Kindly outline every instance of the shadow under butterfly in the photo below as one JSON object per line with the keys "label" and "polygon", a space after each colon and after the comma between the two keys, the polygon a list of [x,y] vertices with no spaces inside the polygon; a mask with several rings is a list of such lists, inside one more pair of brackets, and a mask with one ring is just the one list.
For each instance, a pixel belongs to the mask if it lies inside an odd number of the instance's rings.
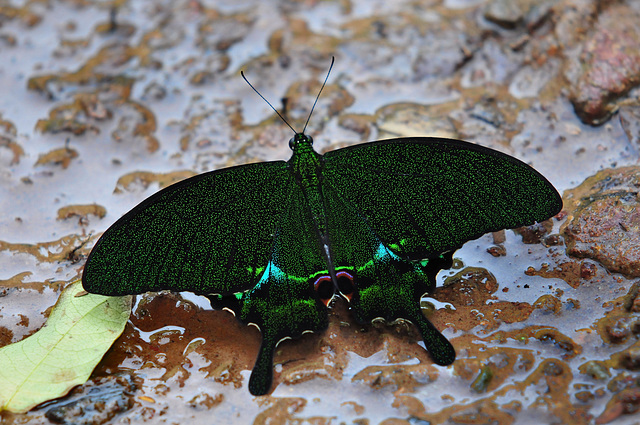
{"label": "shadow under butterfly", "polygon": [[345,297],[357,322],[368,322],[379,317],[389,320],[405,318],[417,326],[434,363],[445,366],[455,361],[455,350],[448,340],[422,315],[419,300],[424,293],[434,289],[437,271],[450,267],[453,250],[487,232],[530,225],[556,215],[562,208],[561,196],[541,174],[519,160],[499,152],[459,140],[423,137],[390,139],[357,145],[320,154],[314,151],[312,137],[296,132],[289,144],[293,152],[289,160],[237,166],[201,174],[169,186],[143,201],[111,226],[96,243],[87,260],[82,279],[85,291],[113,296],[164,290],[187,291],[208,296],[214,306],[231,306],[240,322],[257,324],[262,333],[262,344],[248,385],[252,395],[267,395],[272,385],[274,347],[285,337],[299,337],[305,331],[320,332],[328,327],[328,305],[334,294]]}

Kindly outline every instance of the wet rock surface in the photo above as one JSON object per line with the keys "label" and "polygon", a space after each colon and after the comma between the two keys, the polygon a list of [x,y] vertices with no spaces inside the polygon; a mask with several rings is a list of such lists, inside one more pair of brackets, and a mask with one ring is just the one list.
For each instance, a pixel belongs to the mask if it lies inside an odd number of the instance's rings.
{"label": "wet rock surface", "polygon": [[617,107],[617,101],[640,83],[640,53],[637,48],[640,43],[640,29],[637,24],[640,17],[640,12],[624,4],[616,4],[612,3],[599,14],[594,28],[581,48],[579,56],[569,66],[575,68],[580,76],[572,83],[570,98],[579,116],[588,124],[601,124]]}
{"label": "wet rock surface", "polygon": [[568,254],[582,258],[591,258],[599,262],[613,272],[622,273],[629,277],[640,277],[640,213],[639,209],[640,167],[629,167],[619,169],[611,169],[600,172],[575,189],[567,192],[567,199],[576,205],[575,211],[568,219],[564,231]]}
{"label": "wet rock surface", "polygon": [[119,414],[128,410],[134,405],[133,398],[137,388],[134,376],[126,373],[111,375],[101,377],[75,389],[62,400],[47,404],[41,408],[47,412],[43,415],[51,422],[58,424],[103,424],[108,423]]}
{"label": "wet rock surface", "polygon": [[129,1],[89,2],[4,2],[0,12],[0,186],[0,347],[21,340],[41,328],[62,289],[80,276],[86,257],[100,234],[120,216],[160,188],[201,172],[245,163],[288,158],[291,132],[239,77],[240,69],[298,130],[303,127],[332,55],[337,63],[307,128],[320,152],[380,138],[422,136],[461,138],[509,153],[534,166],[564,194],[565,210],[555,218],[526,228],[486,235],[455,252],[453,268],[439,274],[437,290],[422,299],[423,312],[452,342],[459,356],[453,366],[434,366],[415,327],[408,322],[357,324],[342,300],[333,301],[328,331],[282,342],[276,349],[273,393],[252,398],[246,384],[261,341],[258,329],[241,325],[228,311],[213,310],[207,300],[188,293],[139,295],[128,326],[85,385],[26,414],[0,413],[2,424],[81,423],[216,423],[489,424],[622,424],[638,422],[640,357],[638,213],[640,115],[638,101],[638,1],[559,0],[555,1],[448,0],[416,2],[320,1]]}

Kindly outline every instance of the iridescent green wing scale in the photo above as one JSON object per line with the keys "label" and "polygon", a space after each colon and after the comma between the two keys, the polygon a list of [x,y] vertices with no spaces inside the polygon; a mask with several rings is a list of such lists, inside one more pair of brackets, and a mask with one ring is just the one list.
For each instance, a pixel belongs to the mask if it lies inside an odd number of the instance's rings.
{"label": "iridescent green wing scale", "polygon": [[163,290],[189,291],[199,294],[228,294],[245,291],[253,287],[269,261],[274,241],[274,234],[282,214],[288,207],[282,202],[293,184],[286,162],[278,161],[246,165],[201,174],[172,185],[151,196],[121,218],[103,234],[89,255],[83,275],[83,287],[89,292],[113,296]]}
{"label": "iridescent green wing scale", "polygon": [[187,291],[206,295],[217,294],[235,297],[235,293],[242,293],[238,306],[239,319],[246,323],[255,323],[261,330],[264,339],[249,383],[251,393],[258,396],[267,393],[271,385],[273,351],[282,338],[299,336],[305,331],[322,331],[328,324],[326,304],[333,292],[318,298],[314,279],[328,275],[326,260],[302,193],[285,162],[269,162],[229,168],[199,175],[173,185],[155,194],[131,210],[106,231],[93,248],[85,266],[82,283],[87,291],[111,296],[164,290]]}
{"label": "iridescent green wing scale", "polygon": [[410,320],[420,329],[426,346],[435,362],[443,365],[450,364],[455,358],[454,348],[423,316],[419,307],[419,296],[435,287],[435,274],[450,258],[450,252],[468,240],[474,239],[487,232],[533,224],[547,219],[560,211],[562,204],[559,194],[543,176],[521,161],[493,150],[457,140],[430,138],[388,139],[329,152],[323,156],[324,195],[327,200],[327,226],[333,261],[337,268],[346,268],[352,272],[354,288],[345,290],[355,317],[364,323],[380,316],[387,319],[404,318]]}
{"label": "iridescent green wing scale", "polygon": [[281,201],[286,209],[280,217],[271,254],[266,271],[257,285],[243,297],[239,317],[244,323],[256,323],[262,331],[263,341],[249,383],[249,391],[255,395],[262,395],[267,393],[271,387],[273,370],[273,352],[278,342],[286,337],[299,337],[305,331],[319,332],[328,326],[327,304],[333,292],[320,296],[314,283],[317,279],[328,275],[327,266],[323,248],[305,202],[302,191],[297,185],[289,186],[290,191]]}
{"label": "iridescent green wing scale", "polygon": [[446,366],[455,360],[455,351],[451,343],[422,315],[419,299],[422,295],[435,287],[435,274],[440,270],[435,257],[432,263],[408,260],[400,257],[382,242],[364,216],[360,215],[356,207],[338,194],[328,178],[323,188],[323,192],[327,205],[328,237],[332,259],[337,270],[343,271],[352,277],[351,282],[338,279],[338,288],[343,296],[349,300],[352,312],[359,322],[366,323],[378,317],[391,321],[400,318],[408,319],[417,326],[421,333],[426,347],[435,363]]}
{"label": "iridescent green wing scale", "polygon": [[551,184],[533,168],[514,158],[496,151],[463,141],[435,138],[406,138],[386,140],[358,145],[329,152],[324,155],[323,175],[344,202],[352,206],[387,247],[402,258],[415,259],[429,258],[458,247],[463,243],[488,232],[518,227],[545,220],[559,212],[562,207],[562,200]]}

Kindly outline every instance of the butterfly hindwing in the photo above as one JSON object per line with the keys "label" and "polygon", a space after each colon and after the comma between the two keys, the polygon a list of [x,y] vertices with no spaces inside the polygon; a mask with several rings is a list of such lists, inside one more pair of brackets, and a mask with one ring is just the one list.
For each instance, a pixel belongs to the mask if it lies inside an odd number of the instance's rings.
{"label": "butterfly hindwing", "polygon": [[[435,274],[438,270],[432,270],[428,260],[421,262],[401,258],[384,245],[376,233],[352,205],[338,194],[332,186],[330,181],[326,181],[322,191],[326,201],[328,238],[330,243],[331,256],[337,269],[344,269],[352,278],[352,286],[340,285],[342,294],[349,301],[352,313],[359,322],[366,323],[380,317],[390,321],[401,318],[409,320],[415,324],[421,332],[426,347],[436,364],[446,365],[452,363],[455,358],[455,350],[451,344],[422,314],[419,300],[422,295],[435,287]],[[433,263],[438,263],[434,257]]]}
{"label": "butterfly hindwing", "polygon": [[343,199],[354,207],[387,246],[395,245],[394,253],[406,258],[419,259],[433,256],[458,247],[464,242],[478,237],[487,232],[527,225],[547,219],[560,211],[563,203],[556,190],[543,176],[519,160],[493,150],[462,141],[436,138],[407,138],[386,140],[358,145],[329,152],[323,156],[324,163],[323,174]]}
{"label": "butterfly hindwing", "polygon": [[92,250],[85,266],[82,283],[87,291],[113,296],[163,290],[189,291],[200,294],[218,293],[225,294],[248,290],[254,285],[268,263],[274,238],[274,233],[283,211],[289,207],[281,201],[295,183],[284,161],[276,161],[239,166],[201,174],[172,185],[153,195],[126,214],[104,233]]}
{"label": "butterfly hindwing", "polygon": [[429,138],[410,138],[374,142],[328,152],[323,157],[324,194],[327,200],[328,229],[332,257],[336,266],[351,265],[354,278],[353,293],[347,294],[354,317],[363,322],[382,317],[388,320],[403,318],[410,320],[419,328],[426,346],[435,362],[443,366],[455,360],[455,351],[446,338],[423,316],[419,306],[419,297],[435,287],[435,273],[450,262],[450,251],[486,232],[532,224],[546,219],[560,211],[563,201],[547,180],[530,167],[516,159],[492,150],[457,140]]}
{"label": "butterfly hindwing", "polygon": [[317,294],[315,281],[328,274],[326,260],[323,254],[323,245],[320,241],[308,208],[305,205],[303,193],[299,186],[292,186],[287,196],[279,200],[287,208],[279,218],[269,261],[267,267],[258,284],[242,297],[239,318],[246,323],[255,323],[260,327],[263,337],[261,348],[250,378],[249,385],[250,392],[255,395],[262,395],[268,392],[272,383],[273,353],[278,342],[287,337],[298,337],[305,331],[319,332],[328,326],[327,308],[322,299]]}

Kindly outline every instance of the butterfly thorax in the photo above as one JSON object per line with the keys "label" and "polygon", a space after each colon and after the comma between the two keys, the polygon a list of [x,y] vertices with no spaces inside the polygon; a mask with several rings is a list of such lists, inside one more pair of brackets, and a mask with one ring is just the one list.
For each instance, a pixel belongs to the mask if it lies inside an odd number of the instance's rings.
{"label": "butterfly thorax", "polygon": [[304,194],[306,206],[311,214],[317,230],[321,239],[324,240],[326,233],[326,221],[325,204],[322,189],[322,156],[315,151],[312,146],[313,142],[312,137],[299,133],[290,140],[290,146],[293,151],[293,155],[288,162],[297,184],[299,185]]}
{"label": "butterfly thorax", "polygon": [[313,142],[312,138],[301,133],[297,133],[289,142],[290,147],[293,151],[293,155],[288,162],[297,182],[304,188],[313,187],[317,186],[321,177],[321,155],[314,151],[312,146]]}

